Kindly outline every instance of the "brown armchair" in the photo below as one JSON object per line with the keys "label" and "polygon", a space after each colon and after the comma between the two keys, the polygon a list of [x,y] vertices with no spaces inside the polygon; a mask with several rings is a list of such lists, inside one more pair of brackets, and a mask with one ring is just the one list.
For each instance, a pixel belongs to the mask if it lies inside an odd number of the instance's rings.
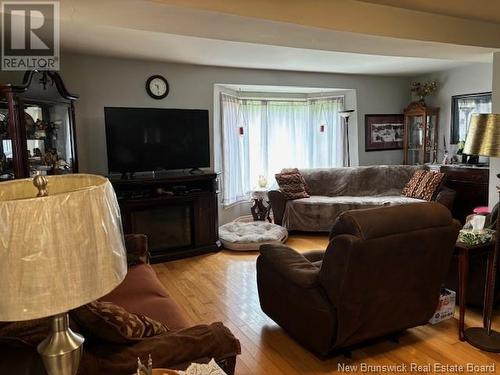
{"label": "brown armchair", "polygon": [[257,263],[257,279],[260,302],[263,311],[302,345],[320,355],[327,355],[339,349],[347,348],[367,340],[401,332],[406,329],[426,323],[435,310],[440,290],[446,274],[460,226],[451,216],[450,211],[440,204],[431,202],[349,211],[341,214],[332,229],[329,244],[326,251],[301,254],[285,246],[265,245],[261,247]]}

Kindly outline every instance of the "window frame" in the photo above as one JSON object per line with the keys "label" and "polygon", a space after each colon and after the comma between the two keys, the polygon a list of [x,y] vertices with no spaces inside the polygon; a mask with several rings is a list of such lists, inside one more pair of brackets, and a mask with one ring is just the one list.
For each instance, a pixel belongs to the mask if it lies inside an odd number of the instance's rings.
{"label": "window frame", "polygon": [[451,125],[450,144],[458,144],[460,141],[460,126],[459,122],[458,101],[461,99],[472,99],[480,97],[485,97],[489,96],[491,101],[492,97],[492,91],[488,91],[486,92],[482,92],[469,94],[465,94],[455,95],[451,97]]}

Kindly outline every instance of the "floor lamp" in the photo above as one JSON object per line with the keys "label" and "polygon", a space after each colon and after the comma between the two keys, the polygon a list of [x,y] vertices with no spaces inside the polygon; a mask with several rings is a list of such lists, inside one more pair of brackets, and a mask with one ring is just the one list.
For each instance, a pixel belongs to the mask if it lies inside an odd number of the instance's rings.
{"label": "floor lamp", "polygon": [[[488,276],[486,282],[488,283],[486,287],[489,293],[485,293],[484,308],[483,306],[484,328],[476,327],[466,329],[464,334],[467,341],[472,345],[486,351],[493,352],[500,352],[500,333],[491,329],[494,298],[494,292],[498,259],[500,251],[500,213],[497,219],[496,242],[492,261],[491,272]],[[470,124],[465,143],[464,150],[464,154],[494,157],[500,157],[500,114],[474,114],[471,118]]]}
{"label": "floor lamp", "polygon": [[355,111],[353,110],[343,110],[345,111],[340,111],[339,114],[344,120],[345,124],[345,138],[344,138],[346,154],[347,164],[348,167],[350,167],[350,156],[349,135],[349,119],[350,115]]}
{"label": "floor lamp", "polygon": [[47,338],[38,345],[38,351],[49,375],[75,375],[82,355],[84,338],[70,329],[68,311],[93,301],[112,291],[125,277],[127,270],[126,257],[119,208],[113,188],[106,178],[92,175],[75,174],[60,176],[37,176],[33,179],[23,179],[0,183],[0,271],[0,321],[22,321],[50,317],[50,332]]}

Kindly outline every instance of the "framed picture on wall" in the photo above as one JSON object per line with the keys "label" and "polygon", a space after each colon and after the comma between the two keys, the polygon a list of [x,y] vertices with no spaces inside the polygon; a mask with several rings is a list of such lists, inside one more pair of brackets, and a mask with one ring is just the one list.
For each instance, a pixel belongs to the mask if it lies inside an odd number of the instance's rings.
{"label": "framed picture on wall", "polygon": [[365,151],[373,151],[392,150],[403,149],[404,129],[404,114],[367,114],[365,117]]}

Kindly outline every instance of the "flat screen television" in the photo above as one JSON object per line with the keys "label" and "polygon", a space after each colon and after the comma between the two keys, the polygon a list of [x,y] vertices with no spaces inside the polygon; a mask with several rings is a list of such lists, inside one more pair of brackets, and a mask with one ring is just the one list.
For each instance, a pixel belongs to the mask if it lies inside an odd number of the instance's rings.
{"label": "flat screen television", "polygon": [[122,173],[131,172],[188,169],[194,169],[210,166],[210,155],[209,132],[208,110],[192,109],[166,109],[105,107],[105,116],[107,151],[109,172],[118,172]]}

